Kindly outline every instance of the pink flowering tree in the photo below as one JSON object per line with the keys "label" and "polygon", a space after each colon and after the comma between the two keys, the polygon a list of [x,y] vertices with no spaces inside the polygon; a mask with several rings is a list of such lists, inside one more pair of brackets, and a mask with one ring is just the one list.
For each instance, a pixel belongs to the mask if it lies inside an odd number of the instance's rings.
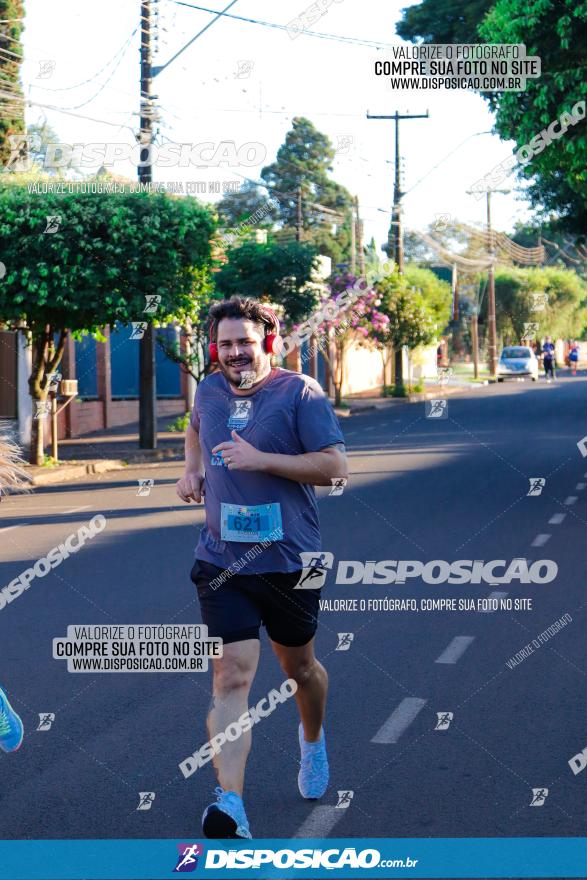
{"label": "pink flowering tree", "polygon": [[390,319],[378,308],[381,303],[380,297],[374,288],[365,280],[349,274],[332,277],[328,290],[323,292],[317,311],[314,333],[317,338],[317,347],[322,353],[330,369],[335,391],[335,405],[340,405],[345,374],[345,361],[348,350],[352,342],[379,349],[384,353],[387,349],[386,329]]}

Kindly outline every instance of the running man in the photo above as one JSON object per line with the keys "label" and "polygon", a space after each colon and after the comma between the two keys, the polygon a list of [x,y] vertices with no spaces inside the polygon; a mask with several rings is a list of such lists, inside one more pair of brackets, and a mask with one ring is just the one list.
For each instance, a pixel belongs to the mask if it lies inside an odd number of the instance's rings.
{"label": "running man", "polygon": [[571,368],[571,372],[573,376],[577,376],[577,366],[579,358],[580,350],[578,344],[572,340],[568,356],[569,360],[569,364]]}
{"label": "running man", "polygon": [[543,362],[544,369],[547,382],[550,382],[550,376],[554,381],[555,377],[554,367],[555,365],[555,347],[550,336],[547,336],[542,348]]}
{"label": "running man", "polygon": [[[11,706],[4,689],[0,685],[0,749],[7,753],[17,751],[22,744],[24,733],[22,721]],[[0,502],[7,487],[22,488],[24,475],[19,466],[20,459],[16,447],[5,438],[0,436]]]}
{"label": "running man", "polygon": [[[327,672],[315,656],[314,647],[320,591],[315,589],[294,590],[302,574],[301,552],[320,553],[321,543],[315,485],[331,486],[334,479],[347,478],[347,464],[342,434],[332,407],[317,382],[307,376],[270,365],[279,326],[275,314],[254,300],[235,298],[216,304],[210,311],[211,357],[217,357],[219,369],[199,384],[186,437],[186,469],[176,488],[182,501],[205,501],[206,522],[201,532],[191,576],[197,588],[203,620],[209,635],[223,638],[223,658],[213,660],[213,698],[207,721],[210,739],[236,721],[247,710],[249,693],[260,657],[260,624],[264,624],[283,673],[297,683],[295,697],[301,721],[298,732],[301,755],[298,788],[305,799],[319,799],[326,791],[329,775],[323,724],[328,682]],[[251,838],[242,798],[246,763],[251,744],[250,730],[224,746],[215,759],[217,803],[207,806],[202,819],[204,835],[214,838]]]}

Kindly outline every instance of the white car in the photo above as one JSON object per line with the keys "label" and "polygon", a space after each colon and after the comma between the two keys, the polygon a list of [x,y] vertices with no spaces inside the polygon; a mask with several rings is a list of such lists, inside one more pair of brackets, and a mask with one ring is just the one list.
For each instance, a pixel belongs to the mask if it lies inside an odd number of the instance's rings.
{"label": "white car", "polygon": [[521,346],[511,346],[505,347],[502,351],[498,362],[497,373],[498,382],[502,382],[507,378],[515,378],[530,377],[533,381],[537,381],[539,373],[539,367],[538,360],[532,349],[528,346],[519,345]]}

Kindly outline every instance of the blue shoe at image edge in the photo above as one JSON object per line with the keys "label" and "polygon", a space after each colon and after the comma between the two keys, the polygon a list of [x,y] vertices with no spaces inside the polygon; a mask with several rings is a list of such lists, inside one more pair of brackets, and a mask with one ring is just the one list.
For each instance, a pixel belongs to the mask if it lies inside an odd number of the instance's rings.
{"label": "blue shoe at image edge", "polygon": [[303,727],[299,724],[299,740],[301,753],[300,770],[298,776],[298,787],[302,796],[307,799],[317,799],[323,796],[327,789],[329,781],[329,769],[326,748],[324,730],[321,730],[321,739],[315,743],[309,743],[304,740]]}
{"label": "blue shoe at image edge", "polygon": [[0,687],[0,748],[5,752],[13,752],[17,750],[22,743],[23,737],[23,724],[20,718],[13,710],[4,691]]}
{"label": "blue shoe at image edge", "polygon": [[251,839],[248,820],[245,811],[243,802],[240,796],[234,792],[223,790],[219,785],[215,790],[217,802],[207,807],[204,811],[202,818],[202,826],[205,837],[213,839],[235,839],[240,838]]}

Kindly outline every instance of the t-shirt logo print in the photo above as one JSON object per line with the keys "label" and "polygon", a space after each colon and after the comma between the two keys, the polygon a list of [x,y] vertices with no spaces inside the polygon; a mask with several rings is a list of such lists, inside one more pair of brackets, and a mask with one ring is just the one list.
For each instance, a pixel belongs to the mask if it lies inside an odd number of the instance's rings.
{"label": "t-shirt logo print", "polygon": [[295,589],[314,589],[321,588],[324,584],[326,579],[327,571],[332,568],[334,559],[333,553],[329,552],[315,551],[309,552],[300,552],[303,568],[302,573]]}
{"label": "t-shirt logo print", "polygon": [[228,428],[235,430],[241,430],[247,425],[251,415],[253,404],[252,400],[234,400],[231,404],[231,410],[228,422]]}

